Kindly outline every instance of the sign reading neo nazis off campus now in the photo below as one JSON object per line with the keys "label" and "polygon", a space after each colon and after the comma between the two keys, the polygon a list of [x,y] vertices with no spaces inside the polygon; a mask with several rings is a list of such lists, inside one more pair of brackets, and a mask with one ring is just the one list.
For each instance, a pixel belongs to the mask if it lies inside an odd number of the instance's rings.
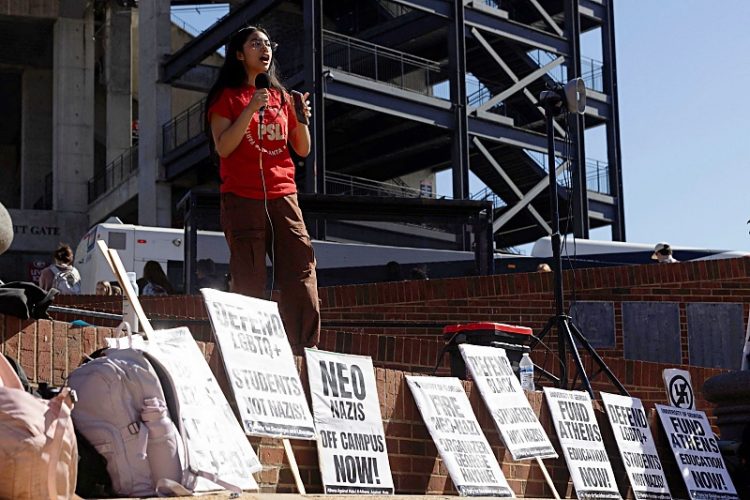
{"label": "sign reading neo nazis off campus now", "polygon": [[235,397],[244,429],[247,434],[274,437],[302,439],[315,439],[315,429],[292,353],[276,303],[210,289],[201,289],[230,383]]}
{"label": "sign reading neo nazis off campus now", "polygon": [[306,348],[307,369],[316,427],[318,431],[318,451],[322,482],[325,494],[393,494],[394,488],[386,446],[376,382],[372,361],[370,357],[341,354]]}

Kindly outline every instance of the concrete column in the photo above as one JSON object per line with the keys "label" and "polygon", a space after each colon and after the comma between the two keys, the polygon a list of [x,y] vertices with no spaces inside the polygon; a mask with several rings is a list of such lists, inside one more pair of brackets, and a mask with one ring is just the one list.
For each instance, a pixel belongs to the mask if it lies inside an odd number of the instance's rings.
{"label": "concrete column", "polygon": [[51,71],[47,69],[34,69],[28,68],[23,72],[21,87],[21,121],[21,209],[32,209],[35,202],[44,195],[45,183],[46,176],[52,173],[52,148],[53,140],[51,119],[53,108],[53,76]]}
{"label": "concrete column", "polygon": [[53,135],[52,145],[53,187],[53,208],[58,211],[87,212],[87,181],[93,176],[94,148],[94,64],[93,13],[90,9],[80,18],[59,17],[54,26],[53,87],[52,99]]}
{"label": "concrete column", "polygon": [[110,2],[107,7],[106,18],[105,83],[106,87],[106,114],[107,118],[106,133],[106,162],[109,163],[130,148],[131,144],[132,103],[131,78],[131,10],[120,6],[115,2]]}
{"label": "concrete column", "polygon": [[169,227],[171,223],[171,191],[169,185],[162,181],[164,177],[161,162],[162,138],[162,125],[171,118],[171,86],[159,83],[160,64],[164,56],[171,52],[170,39],[170,0],[154,0],[146,2],[139,2],[138,15],[138,65],[139,155],[138,200],[139,224],[153,226]]}

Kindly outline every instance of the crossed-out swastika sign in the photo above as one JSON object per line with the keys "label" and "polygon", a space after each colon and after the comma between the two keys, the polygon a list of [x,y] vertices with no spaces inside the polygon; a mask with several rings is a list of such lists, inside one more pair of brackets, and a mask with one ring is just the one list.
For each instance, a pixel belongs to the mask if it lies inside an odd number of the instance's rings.
{"label": "crossed-out swastika sign", "polygon": [[695,410],[695,400],[689,371],[677,369],[664,369],[663,376],[667,392],[667,395],[670,406],[677,407],[683,409]]}

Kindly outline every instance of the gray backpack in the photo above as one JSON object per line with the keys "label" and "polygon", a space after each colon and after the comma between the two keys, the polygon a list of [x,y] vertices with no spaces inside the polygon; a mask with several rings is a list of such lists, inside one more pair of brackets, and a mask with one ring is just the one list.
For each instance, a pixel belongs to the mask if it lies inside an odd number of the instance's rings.
{"label": "gray backpack", "polygon": [[176,484],[184,486],[182,493],[190,494],[196,478],[187,472],[187,463],[184,445],[177,427],[171,419],[162,385],[152,364],[141,351],[133,349],[107,349],[104,356],[90,361],[69,374],[69,386],[77,391],[79,401],[72,414],[75,427],[107,461],[107,468],[114,493],[125,496],[150,496],[174,492]]}

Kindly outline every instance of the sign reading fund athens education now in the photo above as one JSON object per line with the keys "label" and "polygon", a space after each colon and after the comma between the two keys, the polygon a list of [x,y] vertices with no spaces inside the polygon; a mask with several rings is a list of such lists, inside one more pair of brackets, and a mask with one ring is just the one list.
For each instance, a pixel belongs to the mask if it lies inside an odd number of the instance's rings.
{"label": "sign reading fund athens education now", "polygon": [[601,397],[629,480],[636,500],[668,500],[672,498],[654,442],[646,413],[639,399],[601,392]]}
{"label": "sign reading fund athens education now", "polygon": [[544,391],[550,412],[576,492],[577,498],[581,500],[621,500],[615,478],[588,393],[580,391],[571,391],[546,387]]}
{"label": "sign reading fund athens education now", "polygon": [[732,500],[740,498],[730,478],[719,449],[718,443],[704,412],[687,410],[664,405],[656,404],[656,409],[691,499],[698,500]]}
{"label": "sign reading fund athens education now", "polygon": [[547,435],[529,403],[511,366],[504,349],[460,343],[459,348],[473,380],[479,389],[481,395],[506,446],[514,460],[537,458],[554,458],[558,456]]}
{"label": "sign reading fund athens education now", "polygon": [[461,382],[456,377],[406,376],[407,382],[425,423],[454,484],[461,496],[487,496],[510,497],[515,496],[500,468],[493,452],[477,421]]}
{"label": "sign reading fund athens education now", "polygon": [[305,352],[315,423],[318,434],[318,451],[324,494],[394,494],[394,488],[386,446],[376,382],[371,357],[340,354],[306,348]]}
{"label": "sign reading fund athens education now", "polygon": [[[192,468],[215,474],[220,479],[243,489],[259,489],[251,473],[261,470],[262,466],[239,425],[226,398],[220,388],[198,346],[186,327],[167,330],[157,330],[143,349],[163,365],[175,386],[181,424],[185,431],[189,461]],[[216,486],[203,477],[197,477],[196,491],[216,490]]]}
{"label": "sign reading fund athens education now", "polygon": [[235,294],[208,289],[201,289],[206,306],[246,434],[282,438],[315,439],[315,432],[313,421],[290,347],[276,303]]}

